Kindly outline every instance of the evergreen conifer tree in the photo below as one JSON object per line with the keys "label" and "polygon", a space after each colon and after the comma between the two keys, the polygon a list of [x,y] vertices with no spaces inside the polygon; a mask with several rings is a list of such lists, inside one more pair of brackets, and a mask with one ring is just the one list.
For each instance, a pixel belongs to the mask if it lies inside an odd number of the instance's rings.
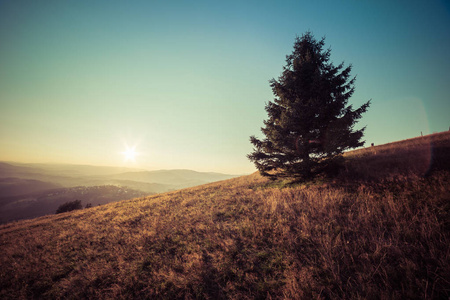
{"label": "evergreen conifer tree", "polygon": [[285,56],[287,64],[278,80],[272,79],[270,82],[275,98],[273,102],[269,101],[265,108],[268,114],[268,119],[263,122],[265,126],[261,129],[266,138],[261,140],[252,135],[249,139],[254,146],[253,152],[247,156],[256,166],[262,175],[273,178],[282,177],[309,178],[327,170],[333,165],[345,150],[361,146],[365,143],[361,140],[365,128],[354,130],[354,126],[370,105],[370,100],[355,110],[348,102],[354,91],[355,77],[350,77],[352,66],[344,67],[344,62],[335,67],[330,61],[330,49],[324,50],[325,38],[318,41],[309,31],[295,40],[293,54]]}

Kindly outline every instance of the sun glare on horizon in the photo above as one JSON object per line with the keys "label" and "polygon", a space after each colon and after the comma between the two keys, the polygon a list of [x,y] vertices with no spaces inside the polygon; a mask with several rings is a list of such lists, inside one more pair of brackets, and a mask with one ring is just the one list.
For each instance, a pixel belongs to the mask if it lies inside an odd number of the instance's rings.
{"label": "sun glare on horizon", "polygon": [[121,153],[124,155],[124,161],[127,162],[132,161],[130,162],[135,162],[138,154],[135,149],[136,148],[135,146],[133,147],[126,146],[126,150]]}

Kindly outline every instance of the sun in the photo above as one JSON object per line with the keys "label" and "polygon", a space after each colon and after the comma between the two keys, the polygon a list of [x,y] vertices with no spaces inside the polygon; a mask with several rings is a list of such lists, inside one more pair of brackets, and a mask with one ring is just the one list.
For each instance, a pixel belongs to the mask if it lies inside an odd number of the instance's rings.
{"label": "sun", "polygon": [[136,157],[138,154],[135,149],[137,147],[132,147],[126,146],[126,150],[123,152],[122,153],[124,156],[125,162],[131,161],[135,163]]}

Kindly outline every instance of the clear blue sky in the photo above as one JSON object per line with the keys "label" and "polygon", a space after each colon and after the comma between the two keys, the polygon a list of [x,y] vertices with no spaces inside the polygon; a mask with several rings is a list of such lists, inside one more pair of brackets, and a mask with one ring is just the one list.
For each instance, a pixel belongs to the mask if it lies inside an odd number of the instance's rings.
{"label": "clear blue sky", "polygon": [[[202,171],[215,171],[237,174],[253,172],[254,168],[245,156],[252,151],[249,135],[261,136],[260,128],[267,116],[263,106],[273,98],[268,81],[279,76],[285,63],[285,56],[291,53],[295,37],[309,30],[318,38],[326,36],[326,46],[331,48],[331,60],[336,64],[343,62],[354,65],[352,75],[357,75],[355,94],[350,101],[357,106],[372,98],[372,105],[360,121],[359,126],[366,126],[365,145],[385,143],[450,129],[450,3],[443,1],[195,1],[68,1],[0,0],[0,160],[26,162],[48,162],[105,165],[126,165],[151,169],[187,168]],[[123,153],[128,145],[140,155],[125,162]]]}

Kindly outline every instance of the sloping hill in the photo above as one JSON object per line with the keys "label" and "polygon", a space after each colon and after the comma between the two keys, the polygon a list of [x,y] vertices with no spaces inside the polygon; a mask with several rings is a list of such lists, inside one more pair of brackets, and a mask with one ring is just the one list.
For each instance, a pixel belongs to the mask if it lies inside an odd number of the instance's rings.
{"label": "sloping hill", "polygon": [[428,135],[376,146],[360,149],[346,153],[344,156],[351,159],[350,161],[352,172],[365,179],[392,178],[412,175],[419,176],[426,176],[434,171],[450,169],[450,131],[437,133]]}
{"label": "sloping hill", "polygon": [[[352,170],[351,157],[345,172],[332,182],[325,180],[303,184],[284,182],[270,182],[256,174],[168,193],[118,202],[74,212],[7,224],[0,227],[0,298],[21,299],[41,298],[150,299],[158,298],[173,299],[261,299],[265,298],[316,299],[358,299],[371,297],[389,299],[447,299],[450,295],[450,254],[448,250],[450,245],[450,181],[449,170],[441,169],[432,170],[424,177],[410,169],[400,173],[410,175],[380,177],[366,180]],[[433,160],[449,159],[443,153]]]}

